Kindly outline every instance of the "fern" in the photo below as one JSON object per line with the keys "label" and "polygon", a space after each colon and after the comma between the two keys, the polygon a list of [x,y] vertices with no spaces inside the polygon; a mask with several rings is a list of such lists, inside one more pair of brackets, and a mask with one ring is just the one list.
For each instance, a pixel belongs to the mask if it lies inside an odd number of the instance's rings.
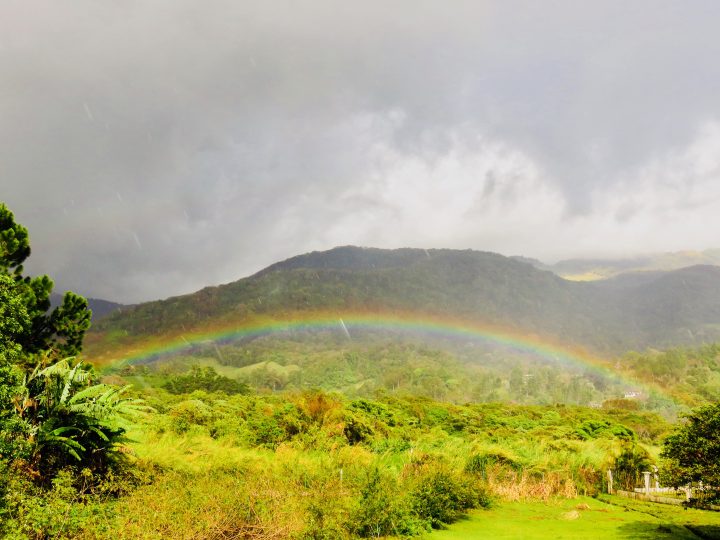
{"label": "fern", "polygon": [[17,412],[30,423],[30,440],[33,444],[32,459],[42,476],[47,476],[67,465],[102,467],[111,458],[116,447],[123,439],[126,421],[152,409],[141,400],[126,396],[130,387],[118,387],[101,383],[93,384],[93,374],[91,369],[73,357],[61,359],[47,366],[48,355],[39,360],[30,373],[25,376],[15,400]]}

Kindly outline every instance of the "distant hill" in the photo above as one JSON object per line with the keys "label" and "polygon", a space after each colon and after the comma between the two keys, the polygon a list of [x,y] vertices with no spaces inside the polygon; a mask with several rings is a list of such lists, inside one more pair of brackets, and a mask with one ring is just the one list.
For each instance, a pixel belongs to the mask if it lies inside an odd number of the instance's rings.
{"label": "distant hill", "polygon": [[277,263],[249,277],[219,287],[209,287],[192,294],[141,304],[111,313],[94,324],[88,341],[91,350],[100,350],[111,336],[123,335],[129,340],[156,335],[177,333],[228,321],[239,324],[256,317],[281,317],[304,311],[397,310],[445,315],[502,326],[588,348],[603,354],[614,354],[651,347],[662,348],[682,344],[697,344],[720,339],[720,267],[700,265],[674,271],[624,274],[611,279],[587,282],[569,281],[524,261],[492,253],[467,250],[431,249],[409,249],[387,250],[347,246],[302,255]]}
{"label": "distant hill", "polygon": [[697,265],[720,265],[720,249],[711,249],[703,251],[683,251],[654,254],[625,258],[601,259],[575,259],[563,260],[553,264],[547,264],[531,259],[524,259],[541,269],[550,270],[562,277],[572,280],[587,281],[609,278],[628,272],[651,271],[669,271]]}
{"label": "distant hill", "polygon": [[[88,305],[92,312],[92,321],[95,322],[125,307],[125,305],[105,300],[92,298],[88,298]],[[62,301],[63,294],[57,293],[52,293],[50,300],[53,307],[60,305]]]}

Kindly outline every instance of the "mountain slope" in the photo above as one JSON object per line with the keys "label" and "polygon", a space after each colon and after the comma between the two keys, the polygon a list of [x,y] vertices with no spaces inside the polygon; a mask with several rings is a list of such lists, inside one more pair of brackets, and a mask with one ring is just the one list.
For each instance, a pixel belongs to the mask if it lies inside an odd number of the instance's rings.
{"label": "mountain slope", "polygon": [[329,251],[306,254],[277,263],[254,275],[219,287],[209,287],[193,294],[138,305],[113,314],[94,325],[92,343],[102,343],[104,335],[123,333],[131,338],[184,331],[220,321],[241,323],[257,316],[277,317],[304,311],[407,311],[445,315],[511,328],[590,348],[605,354],[621,353],[627,350],[704,342],[720,338],[720,267],[700,266],[669,272],[633,274],[591,283],[569,281],[520,260],[486,252],[437,249],[429,250],[415,249],[385,250],[369,248],[341,247]]}

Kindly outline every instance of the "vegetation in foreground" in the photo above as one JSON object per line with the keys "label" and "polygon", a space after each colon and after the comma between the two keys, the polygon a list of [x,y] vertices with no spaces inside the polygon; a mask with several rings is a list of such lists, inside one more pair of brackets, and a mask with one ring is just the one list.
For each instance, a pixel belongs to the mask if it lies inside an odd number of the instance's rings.
{"label": "vegetation in foreground", "polygon": [[[73,482],[78,476],[58,474],[51,490],[32,502],[42,508],[15,507],[17,483],[6,492],[6,527],[12,525],[26,534],[35,529],[55,537],[214,537],[339,538],[416,535],[451,522],[471,508],[489,506],[493,500],[540,500],[596,493],[602,488],[604,466],[629,448],[652,448],[669,426],[653,414],[622,411],[604,412],[578,407],[532,407],[493,405],[459,406],[420,398],[352,400],[320,392],[266,396],[196,392],[180,396],[160,392],[149,400],[157,412],[148,415],[127,434],[133,440],[133,477],[106,478],[106,491],[94,486],[85,489]],[[632,426],[653,425],[653,437],[639,438]],[[113,485],[122,497],[107,488]]]}

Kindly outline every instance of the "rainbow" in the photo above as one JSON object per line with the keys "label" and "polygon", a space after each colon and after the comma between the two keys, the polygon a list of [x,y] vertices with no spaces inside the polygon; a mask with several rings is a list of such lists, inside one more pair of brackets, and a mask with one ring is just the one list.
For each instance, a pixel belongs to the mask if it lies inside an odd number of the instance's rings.
{"label": "rainbow", "polygon": [[274,319],[261,319],[239,322],[217,323],[211,327],[147,340],[118,352],[103,355],[95,359],[97,364],[104,365],[107,370],[114,370],[129,365],[149,363],[164,357],[180,354],[204,343],[221,343],[301,331],[334,331],[351,341],[356,331],[389,331],[398,333],[486,343],[505,350],[549,360],[571,367],[579,368],[634,389],[674,399],[661,389],[636,380],[613,369],[609,360],[592,354],[581,348],[572,348],[532,334],[523,334],[510,329],[463,319],[428,314],[388,312],[298,312]]}

